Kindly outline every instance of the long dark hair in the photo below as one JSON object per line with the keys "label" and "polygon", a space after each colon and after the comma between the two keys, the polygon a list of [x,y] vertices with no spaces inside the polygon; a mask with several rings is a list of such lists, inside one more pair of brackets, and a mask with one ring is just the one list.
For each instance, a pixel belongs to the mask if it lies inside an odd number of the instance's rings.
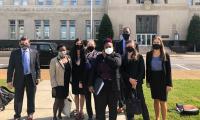
{"label": "long dark hair", "polygon": [[[161,45],[160,54],[161,52],[160,57],[160,58],[164,60],[164,61],[168,60],[166,58],[166,54],[163,41],[161,37],[157,35],[153,38],[153,41],[157,39],[158,40],[160,41]],[[152,43],[153,45],[153,42]],[[153,48],[152,49],[153,51]]]}
{"label": "long dark hair", "polygon": [[[77,38],[76,37],[74,44],[73,49],[72,47],[71,54],[70,55],[72,60],[75,61],[78,59],[77,52],[76,43],[79,41],[81,41],[82,46],[83,45],[83,41],[81,39]],[[83,46],[81,50],[80,48],[80,58],[82,62],[85,62],[85,51]]]}

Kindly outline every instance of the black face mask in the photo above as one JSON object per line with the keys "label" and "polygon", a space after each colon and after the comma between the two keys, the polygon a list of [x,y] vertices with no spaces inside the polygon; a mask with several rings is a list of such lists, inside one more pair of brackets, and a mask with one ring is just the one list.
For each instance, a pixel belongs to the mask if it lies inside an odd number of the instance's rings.
{"label": "black face mask", "polygon": [[87,50],[90,52],[92,52],[95,48],[93,46],[89,46],[88,48],[87,46]]}
{"label": "black face mask", "polygon": [[153,44],[152,48],[153,46],[153,50],[154,48],[156,50],[161,49],[161,45],[159,44]]}
{"label": "black face mask", "polygon": [[124,39],[124,40],[128,41],[130,36],[130,34],[122,34],[122,35]]}
{"label": "black face mask", "polygon": [[131,47],[126,47],[127,52],[131,52],[135,51],[135,49]]}
{"label": "black face mask", "polygon": [[79,50],[81,50],[83,47],[83,45],[76,45],[76,49]]}

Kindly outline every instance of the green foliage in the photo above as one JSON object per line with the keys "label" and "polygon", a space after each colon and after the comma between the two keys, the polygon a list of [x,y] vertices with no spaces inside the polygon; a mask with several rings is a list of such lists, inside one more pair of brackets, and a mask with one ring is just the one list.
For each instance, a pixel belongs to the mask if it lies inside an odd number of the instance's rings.
{"label": "green foliage", "polygon": [[111,21],[108,15],[106,14],[104,14],[104,15],[101,22],[99,29],[99,34],[97,44],[97,48],[98,50],[102,50],[103,48],[103,43],[106,38],[110,38],[113,39],[114,34]]}
{"label": "green foliage", "polygon": [[194,51],[196,51],[196,44],[197,46],[200,42],[200,17],[198,15],[194,15],[191,20],[190,23],[188,30],[187,38],[188,42],[194,45]]}

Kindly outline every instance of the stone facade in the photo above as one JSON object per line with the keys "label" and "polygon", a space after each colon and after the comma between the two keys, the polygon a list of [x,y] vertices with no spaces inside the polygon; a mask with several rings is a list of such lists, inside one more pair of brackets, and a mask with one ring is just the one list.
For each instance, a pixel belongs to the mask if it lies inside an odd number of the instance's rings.
{"label": "stone facade", "polygon": [[[132,39],[138,39],[137,35],[144,34],[144,38],[150,33],[138,33],[136,24],[137,16],[156,16],[156,30],[155,34],[163,35],[165,40],[175,40],[175,33],[178,33],[180,40],[185,40],[186,38],[188,26],[191,19],[194,14],[200,14],[200,5],[194,5],[197,3],[187,2],[191,0],[157,0],[153,3],[148,0],[130,0],[99,0],[101,1],[100,5],[95,5],[95,0],[94,0],[93,19],[96,20],[101,20],[104,13],[108,14],[112,22],[114,31],[114,39],[120,39],[120,33],[122,28],[126,26],[130,27],[132,31]],[[30,39],[35,39],[35,20],[50,20],[50,33],[49,40],[60,40],[60,20],[75,20],[76,22],[75,26],[76,30],[76,37],[80,37],[82,39],[86,39],[86,20],[90,20],[90,5],[86,4],[88,0],[77,0],[77,5],[72,5],[68,4],[65,6],[62,5],[61,0],[52,0],[52,5],[37,5],[37,0],[28,0],[28,5],[13,5],[13,0],[3,0],[3,5],[0,6],[0,39],[10,39],[10,24],[9,20],[24,20],[24,34],[28,35]],[[16,36],[19,36],[17,32],[16,30]]]}

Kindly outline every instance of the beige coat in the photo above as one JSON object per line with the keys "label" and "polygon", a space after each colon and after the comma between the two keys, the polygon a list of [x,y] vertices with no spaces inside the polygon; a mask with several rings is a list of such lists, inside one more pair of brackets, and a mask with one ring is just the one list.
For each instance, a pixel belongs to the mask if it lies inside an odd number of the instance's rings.
{"label": "beige coat", "polygon": [[[55,58],[53,58],[51,59],[49,73],[50,71],[50,79],[52,88],[55,87],[60,86],[64,86],[64,77],[65,67],[63,63],[59,61],[58,60],[56,56]],[[69,57],[68,61],[69,60],[71,66],[71,60]]]}

